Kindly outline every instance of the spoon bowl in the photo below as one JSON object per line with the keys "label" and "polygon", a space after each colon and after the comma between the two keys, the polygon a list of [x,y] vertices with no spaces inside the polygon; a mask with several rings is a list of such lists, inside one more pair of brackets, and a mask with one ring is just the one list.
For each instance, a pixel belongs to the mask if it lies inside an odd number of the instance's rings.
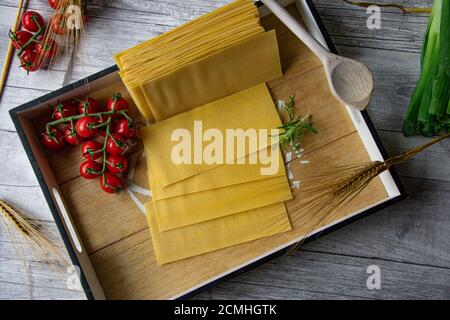
{"label": "spoon bowl", "polygon": [[337,99],[347,106],[359,110],[364,110],[369,103],[373,92],[373,79],[370,71],[365,65],[355,60],[336,55],[332,53],[311,36],[307,29],[302,25],[279,4],[274,0],[261,0],[270,11],[276,16],[321,60],[325,70],[331,92]]}
{"label": "spoon bowl", "polygon": [[364,110],[370,102],[373,92],[373,79],[370,71],[365,65],[352,59],[341,57],[336,55],[330,54],[329,59],[324,64],[330,88],[334,96],[344,104],[352,108],[359,110]]}

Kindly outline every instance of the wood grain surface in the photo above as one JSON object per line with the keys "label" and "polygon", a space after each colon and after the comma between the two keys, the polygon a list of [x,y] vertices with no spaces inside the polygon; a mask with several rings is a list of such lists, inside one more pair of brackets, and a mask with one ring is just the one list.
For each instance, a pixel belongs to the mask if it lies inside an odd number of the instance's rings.
{"label": "wood grain surface", "polygon": [[[280,258],[246,273],[197,296],[200,299],[223,298],[285,298],[289,299],[408,298],[450,298],[449,202],[446,197],[450,189],[450,164],[447,160],[450,153],[450,142],[443,142],[398,169],[410,195],[409,200],[352,224],[310,244],[294,255]],[[315,0],[315,3],[340,53],[364,61],[373,72],[375,81],[375,95],[368,110],[388,151],[393,154],[426,141],[421,137],[405,138],[400,133],[402,118],[419,72],[420,49],[428,17],[424,15],[404,15],[393,9],[382,9],[382,29],[369,31],[366,26],[367,13],[363,9],[352,7],[340,1]],[[92,16],[85,45],[86,54],[80,62],[77,58],[72,80],[79,79],[113,64],[112,54],[229,2],[225,0],[191,1],[187,4],[180,0],[162,1],[91,1]],[[63,63],[46,72],[40,72],[27,77],[18,68],[15,60],[0,106],[0,142],[3,147],[3,167],[0,173],[0,197],[28,211],[54,228],[54,224],[36,180],[7,113],[9,109],[61,86],[65,72]],[[84,299],[84,293],[67,289],[65,280],[54,274],[48,265],[32,262],[29,267],[33,272],[31,287],[4,228],[0,228],[0,299]],[[0,4],[0,34],[5,34],[10,26],[16,3],[11,0],[3,0]],[[382,286],[381,290],[369,290],[366,286],[368,265],[377,265],[381,268]],[[30,8],[49,12],[44,1],[30,0]],[[402,2],[411,6],[428,6],[432,1],[407,0]],[[6,49],[7,37],[0,37],[1,63]],[[300,99],[298,104],[306,109],[308,104]],[[99,250],[94,259],[102,259]],[[329,132],[337,128],[330,124]],[[144,230],[133,235],[138,238]]]}

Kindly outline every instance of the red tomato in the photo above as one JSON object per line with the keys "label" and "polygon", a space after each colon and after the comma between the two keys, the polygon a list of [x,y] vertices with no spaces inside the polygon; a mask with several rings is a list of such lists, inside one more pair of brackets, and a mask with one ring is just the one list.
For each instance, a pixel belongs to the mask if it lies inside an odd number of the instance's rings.
{"label": "red tomato", "polygon": [[123,137],[127,139],[129,139],[133,138],[136,134],[136,129],[134,123],[124,118],[125,119],[120,119],[116,124],[115,128],[115,132]]}
{"label": "red tomato", "polygon": [[66,101],[61,103],[59,101],[58,103],[54,108],[52,116],[53,119],[59,120],[62,118],[73,116],[78,114],[78,108],[76,104],[72,101]]}
{"label": "red tomato", "polygon": [[72,145],[78,145],[84,142],[85,139],[78,134],[75,129],[72,129],[72,126],[69,124],[66,129],[65,132],[65,136],[66,142]]}
{"label": "red tomato", "polygon": [[[10,31],[9,36],[13,42],[13,46],[17,49],[19,49],[25,45],[33,36],[33,34],[27,31],[22,31],[24,30],[20,31],[16,32],[18,33],[14,33]],[[33,42],[29,44],[31,45],[29,46],[34,46],[34,42]],[[27,47],[31,50],[33,48],[31,47]]]}
{"label": "red tomato", "polygon": [[115,133],[114,133],[108,137],[108,141],[106,147],[107,152],[113,155],[121,155],[125,153],[127,151],[128,147],[124,138],[119,135]]}
{"label": "red tomato", "polygon": [[99,110],[99,105],[97,101],[91,98],[87,98],[87,96],[84,100],[80,101],[79,106],[79,110],[80,114],[84,114],[97,113]]}
{"label": "red tomato", "polygon": [[100,172],[101,172],[102,168],[100,164],[94,161],[90,160],[87,160],[80,164],[80,175],[86,179],[90,180],[94,179],[99,176]]}
{"label": "red tomato", "polygon": [[33,32],[37,32],[40,28],[44,28],[45,26],[45,22],[41,15],[38,13],[34,11],[28,11],[23,14],[21,22],[23,27],[27,30]]}
{"label": "red tomato", "polygon": [[38,61],[38,57],[35,51],[33,51],[28,49],[24,51],[20,57],[20,63],[21,63],[20,67],[27,71],[27,73],[36,71],[39,69],[40,65]]}
{"label": "red tomato", "polygon": [[82,137],[87,138],[93,137],[98,131],[98,130],[99,129],[94,127],[98,124],[98,119],[88,116],[84,116],[76,122],[76,130],[78,134]]}
{"label": "red tomato", "polygon": [[55,127],[50,129],[50,133],[45,132],[43,135],[43,142],[46,147],[53,149],[61,149],[65,144],[65,137],[63,132],[58,128]]}
{"label": "red tomato", "polygon": [[54,10],[60,9],[61,1],[59,0],[48,0],[48,3],[51,8],[56,9]]}
{"label": "red tomato", "polygon": [[94,140],[90,140],[82,144],[81,148],[82,154],[85,158],[91,160],[95,160],[101,157],[104,154],[101,152],[95,152],[102,150],[103,146],[101,144]]}
{"label": "red tomato", "polygon": [[100,184],[103,190],[108,193],[119,193],[123,188],[124,190],[124,184],[121,178],[110,172],[106,172],[101,178],[100,180]]}
{"label": "red tomato", "polygon": [[51,39],[45,39],[41,36],[40,35],[37,39],[38,42],[35,44],[36,51],[41,60],[45,60],[50,59],[55,56],[55,55],[57,51],[57,45],[55,41]]}
{"label": "red tomato", "polygon": [[115,93],[107,102],[107,111],[116,111],[114,112],[125,110],[123,111],[128,111],[129,109],[129,105],[127,101],[123,98],[122,98],[120,93]]}
{"label": "red tomato", "polygon": [[66,34],[68,30],[66,24],[67,19],[65,15],[61,14],[55,14],[51,19],[50,23],[52,30],[55,34],[61,35]]}
{"label": "red tomato", "polygon": [[121,173],[125,172],[128,168],[128,160],[125,156],[119,155],[111,155],[107,158],[107,162],[106,164],[109,171],[113,173]]}

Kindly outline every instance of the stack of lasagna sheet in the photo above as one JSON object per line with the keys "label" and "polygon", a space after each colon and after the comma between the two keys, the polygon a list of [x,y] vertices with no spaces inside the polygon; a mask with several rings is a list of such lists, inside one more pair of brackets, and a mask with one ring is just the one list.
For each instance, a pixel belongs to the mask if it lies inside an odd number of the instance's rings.
{"label": "stack of lasagna sheet", "polygon": [[141,131],[147,157],[148,177],[154,199],[145,206],[158,263],[163,264],[290,230],[291,226],[284,204],[292,195],[274,130],[282,124],[265,83],[282,75],[275,31],[265,32],[259,22],[258,12],[251,0],[238,0],[222,8],[115,56],[123,80],[141,112],[151,123]]}

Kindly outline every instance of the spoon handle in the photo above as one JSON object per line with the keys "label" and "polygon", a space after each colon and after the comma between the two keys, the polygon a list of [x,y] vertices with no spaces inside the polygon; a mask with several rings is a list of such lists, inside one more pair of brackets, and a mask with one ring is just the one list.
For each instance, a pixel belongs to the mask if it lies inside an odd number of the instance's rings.
{"label": "spoon handle", "polygon": [[311,36],[307,29],[302,25],[285,9],[275,0],[261,0],[267,8],[285,24],[302,42],[322,60],[322,62],[326,60],[330,56],[330,52],[324,47],[315,39]]}

